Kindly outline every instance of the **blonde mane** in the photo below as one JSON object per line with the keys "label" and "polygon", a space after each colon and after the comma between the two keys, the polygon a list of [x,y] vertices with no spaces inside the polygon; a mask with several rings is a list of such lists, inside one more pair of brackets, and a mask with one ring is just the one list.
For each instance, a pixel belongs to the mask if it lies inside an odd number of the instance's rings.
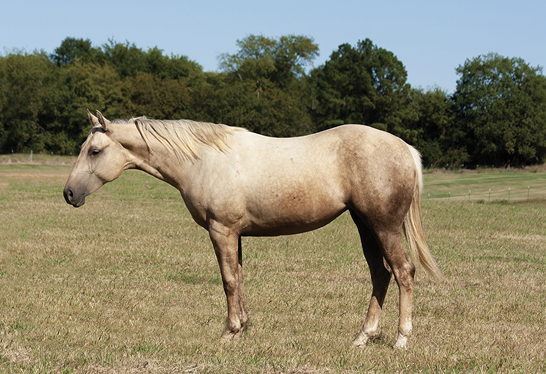
{"label": "blonde mane", "polygon": [[147,145],[151,153],[153,150],[151,144],[151,137],[158,141],[162,146],[171,151],[180,159],[186,160],[199,159],[199,155],[197,151],[197,146],[201,144],[209,146],[220,152],[224,152],[230,148],[230,138],[235,132],[246,131],[246,129],[218,124],[203,122],[199,122],[188,120],[163,120],[149,119],[145,117],[140,117],[129,120],[117,120],[112,123],[134,123]]}

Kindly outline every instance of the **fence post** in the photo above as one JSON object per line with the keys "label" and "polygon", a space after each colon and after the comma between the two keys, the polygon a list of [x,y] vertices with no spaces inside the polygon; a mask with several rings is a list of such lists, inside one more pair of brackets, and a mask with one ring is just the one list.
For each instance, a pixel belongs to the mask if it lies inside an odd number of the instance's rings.
{"label": "fence post", "polygon": [[469,194],[468,197],[469,195],[468,201],[470,201],[470,198],[471,190],[469,190]]}
{"label": "fence post", "polygon": [[489,189],[489,201],[490,203],[490,199],[491,189]]}
{"label": "fence post", "polygon": [[530,186],[528,186],[528,195],[527,200],[529,200],[529,192]]}

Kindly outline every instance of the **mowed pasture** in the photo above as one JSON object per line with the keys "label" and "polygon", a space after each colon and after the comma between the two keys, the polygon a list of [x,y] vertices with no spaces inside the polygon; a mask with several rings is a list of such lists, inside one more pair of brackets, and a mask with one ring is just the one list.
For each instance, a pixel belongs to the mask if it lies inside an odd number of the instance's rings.
{"label": "mowed pasture", "polygon": [[[546,200],[537,198],[513,203],[482,203],[431,198],[451,183],[468,190],[463,174],[427,174],[422,204],[426,239],[445,277],[441,282],[434,281],[418,266],[414,296],[414,331],[406,350],[392,350],[397,334],[398,288],[392,281],[381,320],[382,334],[364,349],[353,348],[351,342],[362,326],[371,291],[370,277],[356,229],[347,213],[318,231],[294,236],[267,238],[243,238],[245,293],[252,323],[241,340],[222,345],[218,341],[225,328],[226,306],[219,270],[207,232],[193,222],[177,190],[138,171],[129,171],[88,198],[85,206],[76,209],[66,204],[61,192],[71,167],[67,165],[0,165],[0,372],[17,373],[51,372],[78,373],[234,373],[473,372],[531,372],[546,371]],[[530,173],[497,173],[504,180],[520,175],[545,180],[545,172]],[[527,181],[519,181],[518,186],[527,188]],[[487,182],[472,180],[478,186]]]}

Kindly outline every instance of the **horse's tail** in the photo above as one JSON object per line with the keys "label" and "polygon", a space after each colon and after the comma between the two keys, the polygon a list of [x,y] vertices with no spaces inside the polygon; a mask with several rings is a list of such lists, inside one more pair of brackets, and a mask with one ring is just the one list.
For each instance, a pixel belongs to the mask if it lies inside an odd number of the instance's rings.
{"label": "horse's tail", "polygon": [[414,148],[408,145],[410,151],[415,163],[417,174],[416,189],[415,187],[412,203],[403,223],[403,230],[413,256],[420,262],[427,272],[437,279],[441,279],[441,273],[432,256],[425,241],[422,226],[421,213],[420,196],[423,186],[423,180],[421,158],[419,152]]}

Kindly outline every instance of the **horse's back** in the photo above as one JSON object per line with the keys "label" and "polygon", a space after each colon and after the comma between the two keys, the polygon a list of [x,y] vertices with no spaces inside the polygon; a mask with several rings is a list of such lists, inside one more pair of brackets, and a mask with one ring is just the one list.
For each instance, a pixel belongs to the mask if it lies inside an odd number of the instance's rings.
{"label": "horse's back", "polygon": [[240,134],[248,138],[243,147],[246,153],[245,157],[249,165],[256,165],[263,172],[269,174],[275,170],[279,173],[276,177],[285,182],[296,179],[303,174],[319,179],[336,180],[340,183],[353,185],[357,184],[382,182],[384,176],[400,175],[414,172],[415,162],[410,151],[410,147],[399,138],[389,133],[370,127],[362,125],[344,125],[310,135],[291,138],[272,138],[250,133]]}

